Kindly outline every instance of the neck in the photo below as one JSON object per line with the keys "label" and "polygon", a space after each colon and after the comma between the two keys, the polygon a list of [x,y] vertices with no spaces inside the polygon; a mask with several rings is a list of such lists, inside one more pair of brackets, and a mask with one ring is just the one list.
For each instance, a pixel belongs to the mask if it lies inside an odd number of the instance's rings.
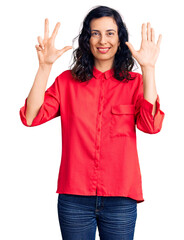
{"label": "neck", "polygon": [[113,63],[111,62],[110,64],[109,62],[107,63],[100,61],[102,62],[95,61],[95,64],[94,65],[99,71],[104,72],[109,70],[113,68]]}

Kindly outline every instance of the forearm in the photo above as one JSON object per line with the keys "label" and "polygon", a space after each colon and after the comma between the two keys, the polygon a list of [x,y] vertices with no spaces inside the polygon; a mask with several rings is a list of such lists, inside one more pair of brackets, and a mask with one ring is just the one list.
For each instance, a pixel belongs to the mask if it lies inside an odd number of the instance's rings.
{"label": "forearm", "polygon": [[156,110],[156,104],[157,94],[155,80],[155,68],[151,67],[143,67],[141,68],[142,72],[143,80],[143,84],[144,98],[148,101],[153,104],[153,109],[152,113],[153,117],[154,117]]}
{"label": "forearm", "polygon": [[36,116],[40,108],[44,101],[45,90],[47,85],[47,83],[52,66],[53,65],[47,66],[49,65],[40,66],[40,64],[34,81],[34,82],[27,99],[27,105],[26,116],[27,124],[30,126],[33,120]]}

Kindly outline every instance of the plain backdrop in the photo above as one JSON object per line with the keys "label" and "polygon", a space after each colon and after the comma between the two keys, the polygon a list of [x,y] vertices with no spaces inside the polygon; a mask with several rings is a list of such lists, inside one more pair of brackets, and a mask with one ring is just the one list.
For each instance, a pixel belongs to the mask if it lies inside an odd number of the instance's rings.
{"label": "plain backdrop", "polygon": [[[183,224],[184,207],[183,202],[184,198],[183,189],[184,178],[183,169],[184,154],[183,127],[183,92],[184,88],[183,65],[184,43],[183,24],[184,20],[182,1],[150,1],[146,0],[132,1],[97,1],[93,0],[83,1],[63,1],[59,0],[45,1],[28,1],[19,0],[2,2],[0,8],[0,29],[1,33],[0,42],[1,79],[0,98],[0,134],[1,138],[0,153],[0,239],[5,240],[15,239],[24,240],[57,240],[62,239],[59,224],[57,212],[57,196],[56,190],[61,156],[61,132],[60,117],[39,126],[31,128],[25,127],[20,120],[19,111],[30,91],[38,68],[38,60],[35,47],[38,35],[44,37],[44,21],[47,16],[49,20],[49,29],[51,34],[57,22],[61,23],[55,42],[56,49],[60,49],[68,45],[72,45],[73,38],[77,36],[82,26],[82,21],[91,8],[98,5],[105,5],[118,10],[127,26],[129,33],[129,40],[138,51],[141,41],[141,24],[150,22],[155,31],[157,41],[158,35],[162,34],[160,53],[156,65],[156,86],[160,99],[161,109],[165,114],[162,130],[156,134],[146,134],[137,129],[137,144],[142,177],[144,202],[137,205],[138,212],[134,240],[143,240],[184,239]],[[59,74],[68,69],[72,61],[72,50],[68,50],[54,63],[47,85],[47,89]],[[98,228],[96,234],[96,239],[99,239]],[[140,66],[136,71],[141,73]]]}

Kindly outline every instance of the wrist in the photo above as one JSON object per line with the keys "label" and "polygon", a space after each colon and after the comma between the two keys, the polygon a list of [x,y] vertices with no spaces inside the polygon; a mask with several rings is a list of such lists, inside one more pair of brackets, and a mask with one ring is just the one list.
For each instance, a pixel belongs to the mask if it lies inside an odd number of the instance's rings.
{"label": "wrist", "polygon": [[142,73],[143,72],[154,72],[155,70],[155,66],[147,65],[143,66],[141,66]]}
{"label": "wrist", "polygon": [[47,70],[51,70],[52,66],[52,64],[39,64],[39,69],[46,71]]}

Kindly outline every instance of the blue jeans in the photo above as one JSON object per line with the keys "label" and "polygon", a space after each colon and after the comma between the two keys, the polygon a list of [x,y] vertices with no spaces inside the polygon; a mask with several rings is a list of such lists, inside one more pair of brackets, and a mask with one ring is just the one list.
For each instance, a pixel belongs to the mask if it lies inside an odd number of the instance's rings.
{"label": "blue jeans", "polygon": [[68,194],[58,194],[58,201],[57,205],[59,222],[62,238],[64,240],[95,240],[96,230],[97,225],[98,228],[100,240],[133,240],[135,227],[137,216],[137,201],[131,198],[115,196],[116,197],[98,196],[87,196]]}

